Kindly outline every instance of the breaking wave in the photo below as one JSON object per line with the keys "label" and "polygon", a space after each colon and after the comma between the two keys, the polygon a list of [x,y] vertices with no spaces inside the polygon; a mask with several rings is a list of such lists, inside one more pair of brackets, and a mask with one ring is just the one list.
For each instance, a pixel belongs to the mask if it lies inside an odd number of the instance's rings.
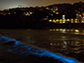
{"label": "breaking wave", "polygon": [[8,48],[8,52],[9,51],[12,53],[22,55],[32,55],[40,57],[53,58],[55,60],[61,61],[61,63],[80,63],[78,61],[72,58],[65,57],[58,54],[53,53],[48,51],[44,49],[37,48],[30,46],[26,45],[23,43],[14,39],[8,38],[9,37],[0,36],[0,42],[5,44],[8,45],[12,45],[12,46]]}

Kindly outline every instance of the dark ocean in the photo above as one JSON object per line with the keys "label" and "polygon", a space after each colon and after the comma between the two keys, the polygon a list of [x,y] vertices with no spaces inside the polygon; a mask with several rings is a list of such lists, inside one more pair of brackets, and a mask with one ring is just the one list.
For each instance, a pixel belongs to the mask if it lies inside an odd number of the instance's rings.
{"label": "dark ocean", "polygon": [[[84,33],[78,33],[77,31],[75,35],[75,32],[70,32],[62,33],[61,31],[59,32],[55,31],[43,30],[28,30],[30,29],[26,30],[15,30],[1,29],[0,32],[1,36],[0,37],[0,63],[82,63],[83,61],[83,48],[81,51],[81,47],[83,47],[84,45],[80,45],[83,44],[84,41],[83,40],[84,36],[82,34]],[[76,51],[72,50],[76,48]],[[74,46],[75,44],[76,46],[76,47]]]}

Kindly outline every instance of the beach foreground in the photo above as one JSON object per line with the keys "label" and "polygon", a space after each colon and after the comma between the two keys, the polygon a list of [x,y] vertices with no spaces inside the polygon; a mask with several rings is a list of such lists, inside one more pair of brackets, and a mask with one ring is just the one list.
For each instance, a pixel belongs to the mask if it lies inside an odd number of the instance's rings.
{"label": "beach foreground", "polygon": [[25,44],[15,40],[16,39],[12,39],[2,36],[0,36],[0,46],[1,44],[0,51],[1,49],[0,54],[1,52],[0,59],[1,57],[0,62],[1,63],[80,63],[76,60],[71,58],[65,57],[61,55],[49,52],[49,51],[43,49],[37,48],[36,48],[32,46],[25,45]]}

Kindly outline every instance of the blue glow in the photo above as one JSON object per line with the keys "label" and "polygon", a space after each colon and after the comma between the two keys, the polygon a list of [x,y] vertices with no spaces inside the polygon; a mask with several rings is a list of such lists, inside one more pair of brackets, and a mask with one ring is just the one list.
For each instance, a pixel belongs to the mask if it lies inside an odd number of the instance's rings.
{"label": "blue glow", "polygon": [[17,41],[14,39],[10,39],[6,37],[2,36],[0,36],[0,42],[6,42],[13,41]]}
{"label": "blue glow", "polygon": [[7,50],[13,53],[16,53],[20,55],[29,55],[30,54],[41,57],[48,57],[61,61],[63,63],[79,63],[79,62],[73,59],[66,57],[60,56],[62,55],[55,54],[43,49],[40,49],[33,47],[25,45],[25,44],[15,40],[16,39],[10,39],[6,37],[0,36],[0,42],[6,43],[4,42],[14,41],[14,43],[15,41],[14,46],[11,47]]}

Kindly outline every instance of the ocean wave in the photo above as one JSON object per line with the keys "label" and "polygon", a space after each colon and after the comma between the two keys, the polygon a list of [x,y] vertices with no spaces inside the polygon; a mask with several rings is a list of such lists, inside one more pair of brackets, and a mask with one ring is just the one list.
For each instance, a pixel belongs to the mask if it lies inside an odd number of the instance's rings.
{"label": "ocean wave", "polygon": [[[52,59],[60,61],[62,63],[81,63],[76,60],[72,58],[66,57],[59,54],[54,53],[50,52],[47,50],[39,48],[36,48],[32,46],[26,45],[23,43],[14,39],[8,38],[9,37],[0,36],[0,42],[7,46],[8,44],[8,46],[11,45],[13,45],[7,48],[9,52],[20,55],[33,55],[39,57],[52,58]],[[59,63],[59,62],[58,61],[58,63]]]}

